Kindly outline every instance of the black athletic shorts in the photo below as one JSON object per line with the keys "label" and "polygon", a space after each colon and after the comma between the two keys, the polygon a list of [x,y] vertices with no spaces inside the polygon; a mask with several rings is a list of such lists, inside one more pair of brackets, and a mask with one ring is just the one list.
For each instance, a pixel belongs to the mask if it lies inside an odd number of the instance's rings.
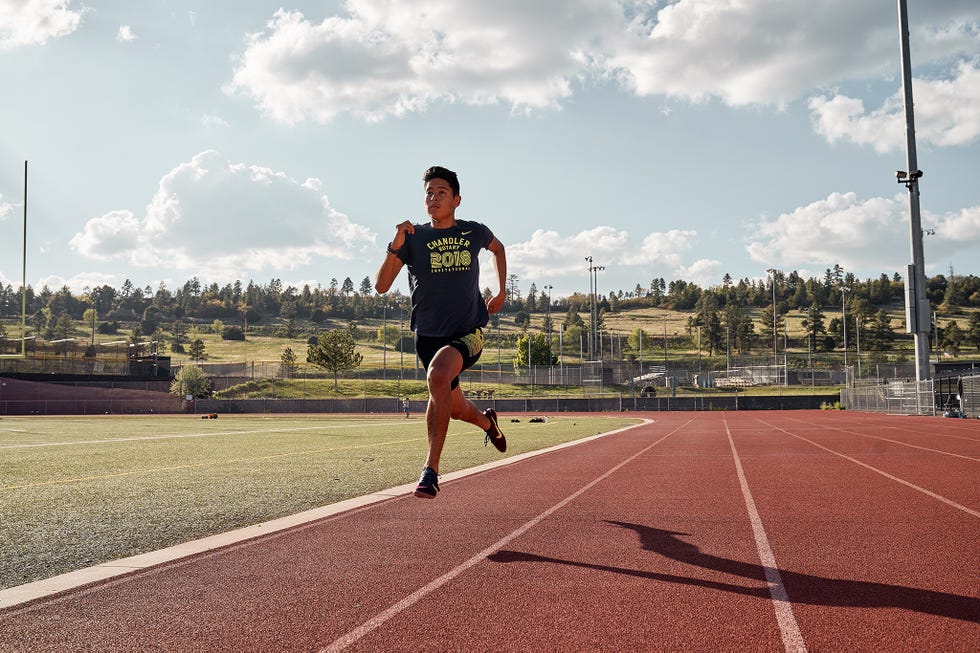
{"label": "black athletic shorts", "polygon": [[[467,333],[450,337],[438,337],[416,336],[416,352],[426,371],[437,352],[445,346],[449,346],[459,351],[463,358],[463,370],[470,368],[477,362],[481,355],[484,343],[484,337],[482,328],[478,327]],[[460,384],[458,375],[451,381],[451,389],[455,389]]]}

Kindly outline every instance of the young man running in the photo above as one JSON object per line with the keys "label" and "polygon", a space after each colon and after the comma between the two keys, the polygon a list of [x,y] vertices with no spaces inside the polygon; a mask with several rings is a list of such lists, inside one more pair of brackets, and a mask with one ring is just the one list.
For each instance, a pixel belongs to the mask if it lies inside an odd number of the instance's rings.
{"label": "young man running", "polygon": [[[455,219],[455,213],[461,201],[456,172],[437,166],[427,169],[423,177],[428,223],[414,224],[407,220],[398,225],[376,276],[375,287],[380,294],[388,291],[404,265],[408,266],[412,301],[411,328],[416,333],[416,351],[427,372],[429,399],[426,412],[428,456],[415,493],[417,497],[434,498],[439,491],[438,478],[439,463],[451,418],[474,424],[486,433],[486,440],[502,452],[506,450],[506,440],[501,432],[494,409],[481,411],[464,396],[459,386],[459,375],[479,360],[484,342],[483,329],[492,314],[502,309],[506,295],[506,258],[504,246],[483,223]],[[479,254],[484,248],[492,252],[499,291],[485,302],[479,287]]]}

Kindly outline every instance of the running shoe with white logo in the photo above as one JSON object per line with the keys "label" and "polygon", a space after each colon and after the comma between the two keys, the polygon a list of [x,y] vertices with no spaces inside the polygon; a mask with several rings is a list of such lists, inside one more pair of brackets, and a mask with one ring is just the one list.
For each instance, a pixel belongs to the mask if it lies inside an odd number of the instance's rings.
{"label": "running shoe with white logo", "polygon": [[484,415],[489,419],[491,424],[490,428],[486,430],[485,444],[492,443],[498,451],[503,452],[506,450],[506,440],[499,427],[496,413],[494,409],[489,408],[484,411]]}
{"label": "running shoe with white logo", "polygon": [[438,479],[437,473],[431,467],[424,467],[417,486],[414,492],[414,496],[422,498],[435,498],[439,490]]}

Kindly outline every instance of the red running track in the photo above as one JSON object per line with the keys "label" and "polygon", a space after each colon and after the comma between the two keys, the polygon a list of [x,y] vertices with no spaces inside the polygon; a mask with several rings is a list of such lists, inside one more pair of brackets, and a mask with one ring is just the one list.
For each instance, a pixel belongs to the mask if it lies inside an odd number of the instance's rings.
{"label": "red running track", "polygon": [[0,611],[0,650],[323,650],[408,651],[777,650],[980,651],[980,421],[883,416],[827,411],[712,413],[645,413],[652,423],[449,482],[433,501],[402,496],[277,533]]}

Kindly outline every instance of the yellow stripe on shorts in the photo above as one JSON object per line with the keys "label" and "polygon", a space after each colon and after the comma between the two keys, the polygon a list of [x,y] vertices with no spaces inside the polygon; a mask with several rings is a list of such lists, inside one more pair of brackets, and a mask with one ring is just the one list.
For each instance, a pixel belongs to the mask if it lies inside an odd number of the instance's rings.
{"label": "yellow stripe on shorts", "polygon": [[484,345],[485,339],[481,328],[476,328],[473,332],[464,336],[459,339],[467,348],[470,357],[474,357],[481,353]]}

